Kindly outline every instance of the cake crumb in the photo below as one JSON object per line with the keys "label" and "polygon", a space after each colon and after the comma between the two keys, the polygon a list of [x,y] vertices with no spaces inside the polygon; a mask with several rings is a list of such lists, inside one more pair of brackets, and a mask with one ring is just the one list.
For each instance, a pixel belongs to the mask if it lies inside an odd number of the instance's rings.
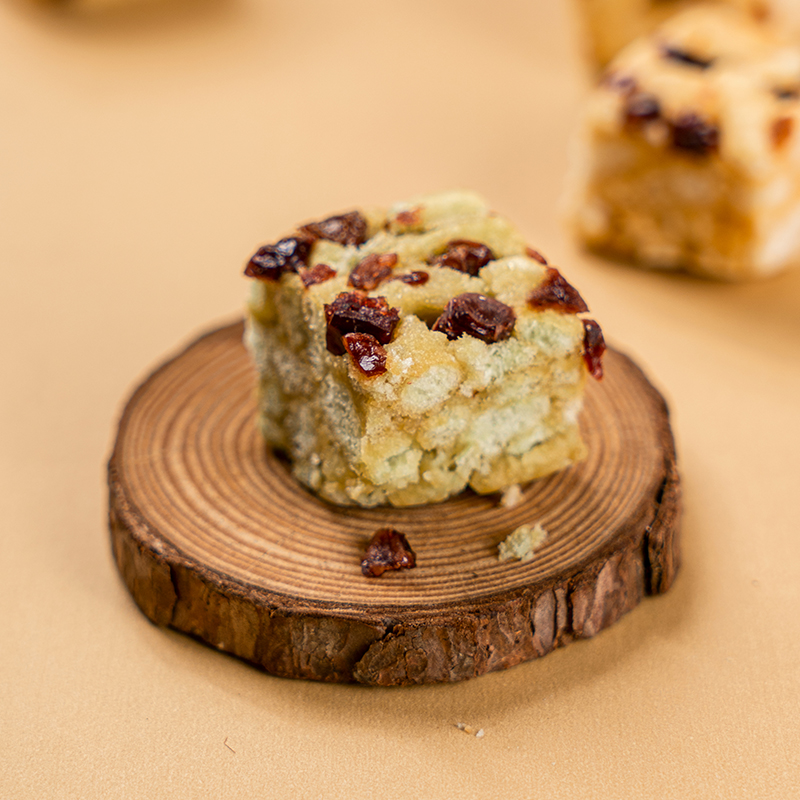
{"label": "cake crumb", "polygon": [[455,723],[455,727],[469,735],[473,736],[476,738],[481,738],[486,734],[483,728],[477,729],[462,722],[458,722],[460,723]]}
{"label": "cake crumb", "polygon": [[522,491],[519,484],[514,484],[503,490],[499,505],[505,508],[511,508],[516,506],[522,501]]}
{"label": "cake crumb", "polygon": [[523,525],[517,528],[503,541],[498,545],[498,559],[502,561],[511,560],[527,561],[532,559],[536,549],[540,547],[547,537],[547,531],[537,522],[534,526],[528,525]]}

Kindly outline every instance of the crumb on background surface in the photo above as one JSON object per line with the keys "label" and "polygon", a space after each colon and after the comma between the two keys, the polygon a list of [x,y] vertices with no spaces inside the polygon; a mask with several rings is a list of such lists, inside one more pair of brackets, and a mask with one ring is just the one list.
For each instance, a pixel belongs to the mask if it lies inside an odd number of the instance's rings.
{"label": "crumb on background surface", "polygon": [[485,732],[483,728],[477,728],[473,727],[461,722],[455,723],[455,727],[469,735],[473,736],[476,738],[483,738]]}

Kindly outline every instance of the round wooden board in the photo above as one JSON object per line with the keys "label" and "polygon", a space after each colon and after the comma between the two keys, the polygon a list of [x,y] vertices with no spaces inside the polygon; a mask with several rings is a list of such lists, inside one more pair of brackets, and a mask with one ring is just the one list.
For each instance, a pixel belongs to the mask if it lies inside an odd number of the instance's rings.
{"label": "round wooden board", "polygon": [[[109,468],[111,538],[117,566],[138,605],[152,621],[190,634],[284,677],[386,685],[462,680],[537,657],[578,638],[589,638],[637,605],[644,595],[668,590],[679,563],[680,486],[666,404],[631,360],[612,349],[606,353],[604,381],[590,381],[581,423],[590,454],[583,463],[524,487],[522,502],[511,508],[501,507],[498,496],[466,493],[439,505],[398,509],[337,507],[319,500],[293,480],[284,462],[266,449],[256,429],[255,374],[243,346],[241,323],[208,333],[153,373],[136,391],[124,411]],[[417,568],[365,579],[359,568],[366,542],[375,530],[387,524],[405,532],[417,554]],[[530,562],[499,562],[496,546],[519,525],[537,522],[549,536]]]}

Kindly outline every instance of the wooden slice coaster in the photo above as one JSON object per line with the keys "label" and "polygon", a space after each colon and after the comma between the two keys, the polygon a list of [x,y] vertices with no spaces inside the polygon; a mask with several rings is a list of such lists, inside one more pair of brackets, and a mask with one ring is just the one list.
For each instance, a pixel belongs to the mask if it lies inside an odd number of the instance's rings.
{"label": "wooden slice coaster", "polygon": [[[591,637],[637,605],[644,595],[668,590],[679,563],[680,486],[666,404],[630,359],[610,349],[605,357],[606,377],[601,383],[590,381],[581,423],[590,454],[585,462],[525,487],[519,505],[503,508],[498,497],[466,493],[442,504],[398,509],[337,507],[318,499],[293,480],[285,464],[265,447],[256,428],[255,376],[236,324],[207,334],[156,371],[136,391],[124,411],[109,468],[111,538],[117,565],[137,604],[153,622],[186,632],[279,676],[384,685],[462,680],[535,658],[576,639]],[[405,532],[417,555],[417,568],[364,578],[359,567],[365,545],[376,529],[389,525]],[[499,562],[497,544],[520,525],[540,522],[549,534],[530,562]]]}

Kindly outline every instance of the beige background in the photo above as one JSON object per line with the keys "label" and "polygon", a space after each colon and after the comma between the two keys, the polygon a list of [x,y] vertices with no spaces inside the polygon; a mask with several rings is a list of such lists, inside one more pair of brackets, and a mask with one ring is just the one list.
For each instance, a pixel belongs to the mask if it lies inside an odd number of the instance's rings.
{"label": "beige background", "polygon": [[[364,798],[791,798],[800,795],[800,539],[797,508],[800,477],[800,270],[757,285],[731,286],[638,271],[582,255],[559,222],[557,207],[585,82],[569,7],[553,0],[403,0],[228,0],[155,4],[121,11],[67,14],[8,0],[0,8],[1,299],[0,598],[0,798],[210,797]],[[670,400],[686,490],[684,569],[670,594],[650,600],[601,636],[515,669],[457,685],[380,690],[279,680],[148,622],[131,602],[111,562],[105,524],[104,468],[120,407],[137,378],[197,331],[239,315],[245,286],[239,269],[254,247],[302,221],[359,204],[383,204],[425,191],[461,186],[476,188],[509,217],[579,286],[611,341],[637,358]],[[486,730],[481,740],[457,730],[458,721]]]}

